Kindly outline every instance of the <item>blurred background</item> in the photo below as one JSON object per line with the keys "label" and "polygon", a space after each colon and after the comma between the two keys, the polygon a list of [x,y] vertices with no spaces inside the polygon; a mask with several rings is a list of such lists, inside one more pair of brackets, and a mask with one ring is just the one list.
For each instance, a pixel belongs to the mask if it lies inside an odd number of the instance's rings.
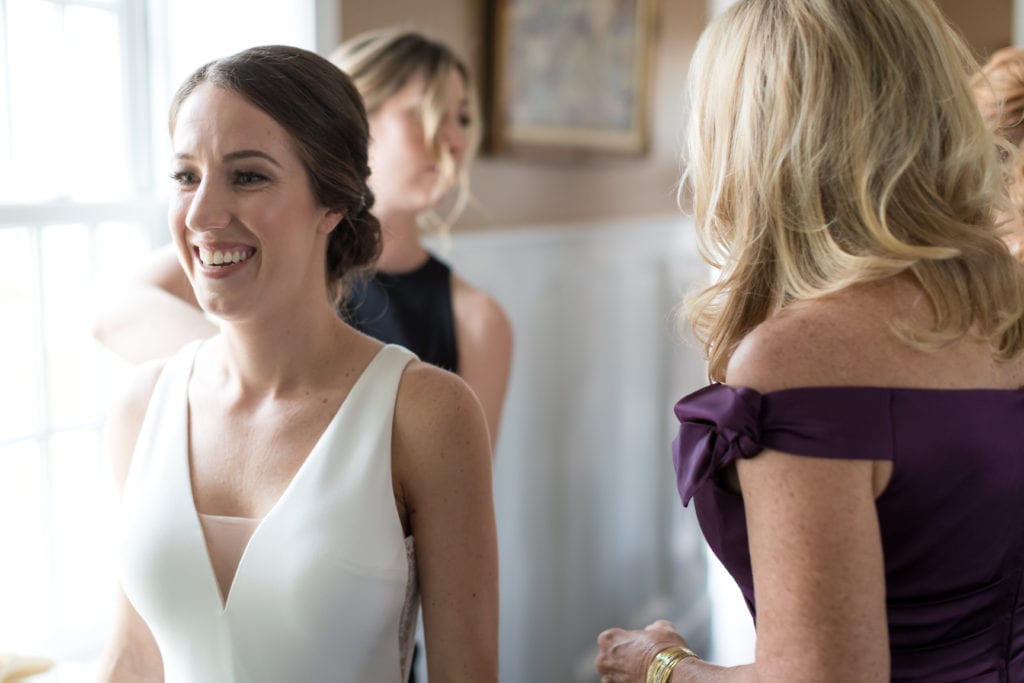
{"label": "blurred background", "polygon": [[[707,555],[691,512],[679,506],[669,454],[673,401],[706,381],[701,355],[679,339],[674,316],[681,294],[709,277],[696,252],[689,221],[676,205],[685,74],[694,44],[708,19],[730,2],[710,0],[653,0],[644,7],[643,68],[635,80],[637,148],[609,152],[598,145],[503,145],[494,129],[503,126],[500,102],[508,82],[510,13],[520,0],[0,0],[0,651],[48,655],[61,663],[44,681],[84,681],[105,640],[114,578],[110,558],[115,499],[102,455],[101,433],[106,407],[130,368],[94,342],[89,332],[99,299],[117,289],[146,251],[166,241],[167,104],[178,83],[203,62],[256,44],[289,43],[327,54],[342,40],[366,30],[393,25],[418,28],[453,45],[474,68],[490,130],[488,147],[471,172],[474,201],[439,250],[462,275],[503,302],[515,329],[516,349],[495,474],[501,562],[501,672],[504,682],[593,681],[594,636],[608,626],[639,627],[658,617],[672,618],[698,651],[723,664],[749,660],[754,642],[748,617],[728,579]],[[981,57],[1024,36],[1024,21],[1011,0],[939,1]],[[566,7],[616,5],[627,0],[556,0]]]}

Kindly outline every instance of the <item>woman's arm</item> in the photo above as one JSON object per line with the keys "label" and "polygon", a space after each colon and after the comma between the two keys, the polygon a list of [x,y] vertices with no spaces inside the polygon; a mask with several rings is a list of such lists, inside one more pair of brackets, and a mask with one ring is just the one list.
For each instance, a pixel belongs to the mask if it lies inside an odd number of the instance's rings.
{"label": "woman's arm", "polygon": [[[159,682],[163,680],[163,666],[159,649],[149,629],[119,588],[114,621],[114,629],[102,658],[99,670],[99,683],[114,683]],[[119,493],[123,492],[135,446],[154,387],[163,367],[163,361],[146,363],[138,369],[129,386],[113,409],[107,421],[105,446]]]}
{"label": "woman's arm", "polygon": [[463,378],[479,399],[486,417],[489,432],[492,456],[497,442],[502,411],[509,379],[513,344],[513,334],[511,325],[503,309],[493,298],[454,275],[452,281],[453,292],[452,296],[459,358],[459,376]]}
{"label": "woman's arm", "polygon": [[100,664],[98,683],[158,683],[163,681],[163,671],[162,658],[158,647],[149,629],[119,588],[118,593],[113,633]]}
{"label": "woman's arm", "polygon": [[[874,464],[868,460],[849,461],[803,457],[768,451],[737,464],[746,512],[757,608],[757,641],[754,665],[724,669],[694,658],[683,659],[676,667],[670,680],[674,683],[722,681],[860,682],[889,681],[889,659],[882,549],[874,500]],[[596,665],[607,683],[641,683],[656,652],[684,641],[662,625],[661,629],[604,632],[598,640],[602,650]]]}
{"label": "woman's arm", "polygon": [[478,401],[460,378],[426,364],[414,363],[404,374],[397,401],[393,440],[396,492],[415,540],[416,560],[422,603],[429,680],[481,683],[497,680],[498,579],[497,546],[492,494],[490,450],[484,418]]}
{"label": "woman's arm", "polygon": [[875,463],[868,460],[838,460],[792,456],[767,450],[754,458],[738,462],[738,474],[745,504],[758,613],[756,668],[759,679],[796,681],[889,681],[889,649],[885,602],[884,561],[875,503]]}
{"label": "woman's arm", "polygon": [[195,298],[190,284],[178,261],[173,245],[168,245],[154,251],[135,277],[111,300],[100,310],[93,332],[95,338],[108,348],[134,364],[168,356],[185,344],[196,339],[207,338],[217,334],[217,326],[205,318]]}
{"label": "woman's arm", "polygon": [[[890,662],[886,611],[884,560],[875,500],[885,488],[892,471],[891,462],[869,460],[877,454],[864,453],[864,460],[843,460],[792,455],[766,450],[751,459],[738,459],[735,471],[723,471],[723,480],[739,486],[744,502],[757,608],[757,639],[754,665],[723,669],[694,658],[683,659],[675,668],[672,683],[695,681],[888,681]],[[770,321],[748,336],[734,354],[727,372],[729,384],[750,387],[764,393],[796,386],[885,385],[887,374],[895,372],[878,359],[879,341],[862,332],[852,311],[822,318],[819,311],[808,306],[806,314],[795,314]],[[619,670],[644,671],[653,656],[650,637],[634,635],[635,646],[618,648],[626,655],[613,661]],[[607,681],[644,681],[640,678],[608,677]]]}

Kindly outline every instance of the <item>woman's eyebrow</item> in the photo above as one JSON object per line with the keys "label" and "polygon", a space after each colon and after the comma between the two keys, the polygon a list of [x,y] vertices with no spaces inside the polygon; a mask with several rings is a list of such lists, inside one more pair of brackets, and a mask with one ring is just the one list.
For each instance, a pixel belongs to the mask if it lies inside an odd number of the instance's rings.
{"label": "woman's eyebrow", "polygon": [[240,151],[231,152],[223,156],[224,161],[235,161],[241,159],[251,158],[255,157],[264,159],[268,161],[279,168],[281,168],[281,164],[269,154],[259,150],[238,150]]}
{"label": "woman's eyebrow", "polygon": [[[282,168],[281,164],[270,155],[265,152],[258,150],[241,150],[224,154],[223,161],[226,162],[249,158],[263,158],[279,168]],[[194,155],[187,153],[178,153],[174,155],[175,159],[185,160],[189,161],[194,160]]]}

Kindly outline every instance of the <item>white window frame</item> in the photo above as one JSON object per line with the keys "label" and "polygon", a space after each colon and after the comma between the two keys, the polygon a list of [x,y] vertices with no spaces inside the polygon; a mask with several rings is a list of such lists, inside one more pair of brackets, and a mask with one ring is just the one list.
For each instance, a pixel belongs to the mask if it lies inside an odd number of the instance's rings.
{"label": "white window frame", "polygon": [[[92,273],[97,271],[97,235],[100,224],[111,222],[145,225],[146,237],[151,245],[157,242],[166,222],[164,203],[156,196],[151,113],[149,35],[145,1],[129,0],[101,3],[88,0],[46,0],[62,8],[77,7],[96,8],[113,13],[117,18],[119,30],[124,120],[130,193],[124,201],[93,203],[62,197],[41,201],[0,203],[0,230],[25,229],[30,238],[35,311],[33,335],[41,342],[46,338],[46,301],[43,270],[43,233],[47,226],[67,224],[82,225],[87,231],[90,248],[88,256]],[[53,438],[63,433],[79,433],[96,439],[97,451],[102,453],[102,433],[105,409],[98,409],[92,418],[81,424],[57,424],[51,411],[50,352],[46,343],[37,343],[31,363],[36,371],[36,430],[0,440],[0,448],[32,443],[39,454],[38,471],[42,484],[41,497],[26,514],[39,514],[43,518],[42,567],[49,605],[39,605],[48,615],[44,637],[49,656],[73,659],[97,648],[106,633],[98,633],[86,643],[78,642],[77,623],[69,626],[58,621],[54,595],[57,554],[57,539],[51,512],[59,502],[54,498],[55,456],[50,444]],[[13,126],[10,81],[8,0],[0,0],[0,24],[3,28],[4,85],[7,89],[7,126]],[[102,351],[97,348],[92,359],[97,377],[105,377]],[[99,406],[104,404],[104,387],[99,383],[91,389]],[[96,615],[96,625],[101,628],[108,622],[109,614]],[[101,539],[105,529],[96,528],[97,541]],[[10,128],[4,133],[10,135],[15,132]]]}
{"label": "white window frame", "polygon": [[[116,4],[92,2],[88,0],[47,0],[53,4],[65,7],[81,6],[113,11],[118,15],[121,35],[121,51],[125,117],[128,127],[130,176],[133,180],[132,194],[126,201],[91,203],[62,198],[42,202],[0,203],[0,229],[23,228],[30,232],[35,256],[33,270],[36,276],[37,318],[40,336],[45,318],[41,264],[42,260],[40,236],[45,226],[60,224],[80,224],[86,226],[93,244],[98,225],[108,221],[134,223],[150,226],[149,237],[151,243],[158,243],[158,234],[165,232],[165,204],[155,195],[152,129],[150,124],[149,55],[147,50],[148,32],[144,3],[133,0],[116,0]],[[51,436],[68,429],[56,429],[49,418],[46,371],[48,360],[45,345],[40,344],[34,363],[39,371],[40,427],[35,433],[0,442],[0,447],[27,440],[39,442],[44,458],[48,458],[47,443]],[[6,19],[7,1],[0,0],[0,26],[8,26]],[[73,429],[100,428],[102,420],[86,425],[75,425]],[[10,62],[5,58],[3,62],[6,67]]]}

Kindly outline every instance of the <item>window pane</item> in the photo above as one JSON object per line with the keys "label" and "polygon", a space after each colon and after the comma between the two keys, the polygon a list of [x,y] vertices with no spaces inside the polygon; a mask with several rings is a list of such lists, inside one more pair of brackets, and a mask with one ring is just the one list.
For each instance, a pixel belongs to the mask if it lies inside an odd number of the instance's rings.
{"label": "window pane", "polygon": [[[1,68],[0,73],[0,187],[10,187],[12,184],[10,123],[9,116],[9,92],[10,86],[6,68]],[[0,55],[8,54],[7,31],[0,27]]]}
{"label": "window pane", "polygon": [[25,441],[0,448],[0,533],[5,549],[0,567],[0,641],[5,651],[39,652],[45,639],[50,609],[47,587],[48,573],[48,540],[44,472],[39,448],[35,442]]}
{"label": "window pane", "polygon": [[123,77],[118,15],[109,11],[83,7],[68,7],[65,12],[65,67],[67,96],[71,102],[87,104],[76,108],[74,115],[65,119],[68,151],[65,184],[66,190],[73,199],[88,201],[123,199],[129,196],[132,189],[128,171],[130,167],[126,146],[126,129]]}
{"label": "window pane", "polygon": [[39,418],[40,400],[38,378],[38,324],[36,314],[36,283],[34,250],[28,230],[24,228],[0,228],[0,318],[3,322],[3,330],[0,334],[0,407],[0,442],[31,434],[40,429]]}
{"label": "window pane", "polygon": [[105,222],[98,226],[96,237],[97,279],[100,290],[106,290],[113,286],[123,286],[126,273],[133,271],[151,250],[148,234],[148,229],[141,225],[110,222]]}
{"label": "window pane", "polygon": [[[214,3],[203,0],[176,0],[166,3],[166,33],[168,41],[169,86],[172,93],[189,74],[204,63],[256,45],[287,44],[315,50],[315,2],[307,0],[224,0]],[[203,17],[203,21],[196,21],[197,16]]]}
{"label": "window pane", "polygon": [[[148,257],[150,246],[147,228],[137,224],[105,223],[99,226],[96,233],[96,256],[97,302],[102,303],[113,299],[117,294],[116,290],[125,287],[125,274],[136,269],[138,264]],[[99,372],[99,406],[105,413],[126,385],[134,369],[132,365],[106,349],[101,349]]]}
{"label": "window pane", "polygon": [[62,145],[60,140],[61,120],[70,118],[67,103],[60,98],[64,90],[60,63],[62,56],[61,8],[55,4],[36,0],[9,0],[7,4],[11,109],[12,151],[9,171],[10,185],[0,189],[0,201],[32,201],[51,198],[59,193],[59,182],[53,176],[55,169],[53,164]]}
{"label": "window pane", "polygon": [[54,631],[49,651],[62,658],[83,658],[101,649],[107,632],[103,626],[112,609],[115,578],[112,550],[113,536],[110,521],[113,515],[114,489],[108,469],[102,463],[100,430],[77,430],[56,435],[50,440],[51,470],[51,511],[53,542],[53,569]]}
{"label": "window pane", "polygon": [[88,230],[83,225],[47,226],[42,232],[42,246],[44,289],[44,316],[48,379],[47,386],[51,428],[59,429],[84,424],[98,419],[96,348],[90,332],[95,313],[92,251]]}
{"label": "window pane", "polygon": [[30,202],[65,197],[98,201],[126,198],[131,190],[126,160],[125,126],[125,105],[122,99],[122,73],[118,15],[110,10],[81,7],[66,7],[43,0],[7,0],[11,125],[11,154],[2,158],[8,183],[0,186],[0,201]]}

